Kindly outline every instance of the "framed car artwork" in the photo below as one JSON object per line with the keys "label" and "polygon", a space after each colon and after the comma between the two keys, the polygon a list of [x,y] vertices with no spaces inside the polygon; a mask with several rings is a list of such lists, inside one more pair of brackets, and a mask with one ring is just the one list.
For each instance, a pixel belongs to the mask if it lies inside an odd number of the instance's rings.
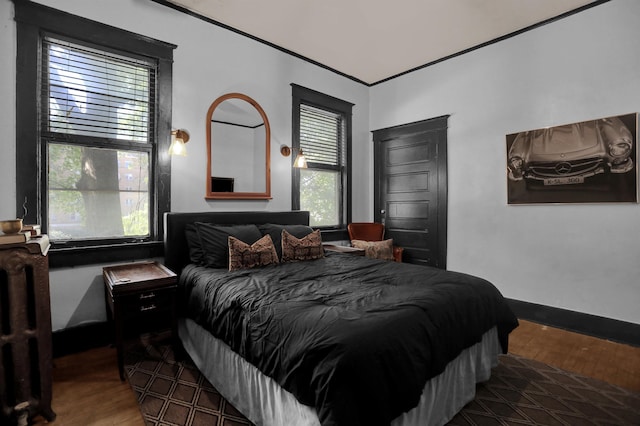
{"label": "framed car artwork", "polygon": [[637,160],[637,113],[622,115],[510,134],[506,136],[508,199],[508,204],[571,203],[622,203],[638,201],[637,175],[638,171]]}

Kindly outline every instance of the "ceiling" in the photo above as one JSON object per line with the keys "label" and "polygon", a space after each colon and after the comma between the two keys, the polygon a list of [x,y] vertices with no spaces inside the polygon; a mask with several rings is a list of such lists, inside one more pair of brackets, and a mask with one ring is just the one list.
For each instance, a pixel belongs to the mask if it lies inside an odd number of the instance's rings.
{"label": "ceiling", "polygon": [[167,0],[168,2],[294,53],[367,84],[372,84],[478,46],[591,4],[599,4],[603,1],[582,0],[304,0]]}

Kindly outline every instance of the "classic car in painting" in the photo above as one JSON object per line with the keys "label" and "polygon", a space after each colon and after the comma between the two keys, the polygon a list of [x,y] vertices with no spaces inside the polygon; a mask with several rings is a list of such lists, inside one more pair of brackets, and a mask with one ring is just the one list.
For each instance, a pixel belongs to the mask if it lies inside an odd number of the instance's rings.
{"label": "classic car in painting", "polygon": [[[525,184],[522,190],[552,190],[587,191],[590,186],[609,185],[614,192],[619,182],[634,182],[634,188],[629,192],[635,192],[636,161],[635,156],[636,114],[623,115],[534,130],[520,132],[507,137],[507,174],[510,187]],[[570,199],[566,200],[535,200],[532,202],[574,202]]]}
{"label": "classic car in painting", "polygon": [[601,119],[519,133],[509,151],[508,161],[509,179],[514,180],[529,179],[541,181],[546,185],[581,184],[588,178],[602,173],[626,173],[633,170],[634,163],[631,157],[634,144],[631,132],[617,116]]}

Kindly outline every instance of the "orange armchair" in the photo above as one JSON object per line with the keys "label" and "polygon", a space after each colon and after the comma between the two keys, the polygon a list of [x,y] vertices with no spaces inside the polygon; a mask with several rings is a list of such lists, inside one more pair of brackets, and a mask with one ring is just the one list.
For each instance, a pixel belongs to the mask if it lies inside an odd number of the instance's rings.
{"label": "orange armchair", "polygon": [[[377,241],[383,241],[385,228],[382,223],[370,222],[357,222],[348,224],[347,229],[349,234],[350,240]],[[403,248],[393,245],[393,257],[396,262],[402,262],[402,258]]]}

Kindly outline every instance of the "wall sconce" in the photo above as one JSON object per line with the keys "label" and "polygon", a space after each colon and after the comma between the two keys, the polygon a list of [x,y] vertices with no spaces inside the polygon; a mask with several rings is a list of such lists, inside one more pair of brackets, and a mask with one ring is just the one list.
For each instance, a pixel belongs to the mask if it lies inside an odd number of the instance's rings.
{"label": "wall sconce", "polygon": [[168,151],[169,155],[174,156],[174,155],[181,156],[187,156],[185,144],[190,140],[190,136],[187,130],[181,129],[171,130],[171,144]]}
{"label": "wall sconce", "polygon": [[280,149],[281,154],[286,157],[290,156],[293,150],[297,150],[298,153],[293,164],[293,168],[307,168],[307,164],[306,159],[303,152],[301,148],[294,148],[284,145],[282,145]]}

